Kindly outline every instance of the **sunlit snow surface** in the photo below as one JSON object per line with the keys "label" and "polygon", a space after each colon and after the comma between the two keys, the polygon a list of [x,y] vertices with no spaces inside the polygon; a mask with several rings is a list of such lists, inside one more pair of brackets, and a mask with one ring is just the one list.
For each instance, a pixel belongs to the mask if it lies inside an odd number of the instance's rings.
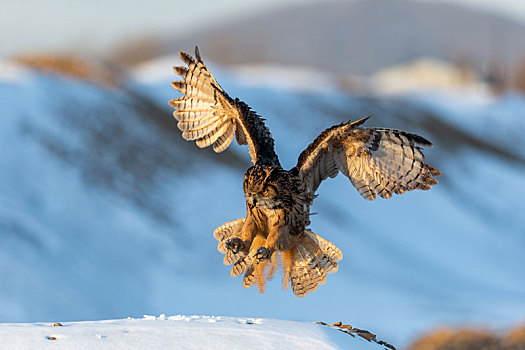
{"label": "sunlit snow surface", "polygon": [[145,349],[151,350],[164,349],[182,349],[186,350],[197,349],[252,349],[256,350],[283,349],[325,350],[332,349],[365,350],[379,350],[387,348],[376,343],[368,341],[358,336],[351,336],[329,328],[311,323],[278,320],[204,316],[166,316],[162,314],[158,317],[145,315],[143,319],[127,319],[81,322],[64,322],[59,325],[54,323],[4,324],[0,325],[0,335],[2,339],[2,349],[10,350],[41,349],[74,350]]}
{"label": "sunlit snow surface", "polygon": [[[181,63],[175,56],[152,62],[131,74],[126,88],[151,99],[165,114],[166,124],[159,124],[135,108],[136,99],[128,92],[50,75],[33,73],[2,62],[0,69],[0,103],[3,109],[0,133],[0,322],[76,321],[140,316],[144,314],[210,314],[242,317],[351,323],[374,331],[390,343],[403,345],[423,331],[444,324],[485,324],[499,329],[525,320],[525,218],[525,170],[524,166],[472,148],[453,149],[446,139],[425,152],[430,162],[445,173],[432,191],[408,193],[390,200],[364,201],[343,175],[323,183],[313,207],[312,230],[336,244],[345,254],[337,273],[328,276],[326,284],[302,300],[281,289],[279,276],[269,285],[265,294],[259,294],[255,288],[243,289],[240,279],[231,278],[211,232],[222,223],[246,215],[241,180],[249,161],[247,149],[234,145],[229,153],[245,160],[245,167],[234,166],[182,139],[174,124],[167,101],[177,95],[168,82],[177,79],[170,67]],[[245,84],[247,69],[238,74],[211,66],[221,86],[233,96],[239,96],[265,118],[276,140],[276,150],[285,168],[293,167],[300,152],[325,128],[340,122],[373,114],[368,126],[402,128],[436,140],[414,125],[395,116],[406,113],[424,120],[423,109],[479,138],[490,139],[511,152],[523,140],[508,141],[499,130],[508,130],[514,135],[523,135],[524,98],[515,95],[495,101],[480,95],[478,102],[436,94],[431,98],[419,95],[391,97],[374,101],[337,92],[332,79],[320,83],[323,91],[295,90],[288,76],[284,88],[276,75],[274,87],[266,78],[258,87],[256,74]],[[321,76],[315,72],[307,81]]]}

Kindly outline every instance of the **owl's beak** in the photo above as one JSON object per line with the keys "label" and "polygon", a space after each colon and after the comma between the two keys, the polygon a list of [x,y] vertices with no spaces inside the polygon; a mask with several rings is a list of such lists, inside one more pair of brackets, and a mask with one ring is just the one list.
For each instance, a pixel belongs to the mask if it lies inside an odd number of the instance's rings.
{"label": "owl's beak", "polygon": [[246,195],[246,201],[249,206],[253,208],[254,207],[255,207],[257,203],[257,199],[252,195]]}

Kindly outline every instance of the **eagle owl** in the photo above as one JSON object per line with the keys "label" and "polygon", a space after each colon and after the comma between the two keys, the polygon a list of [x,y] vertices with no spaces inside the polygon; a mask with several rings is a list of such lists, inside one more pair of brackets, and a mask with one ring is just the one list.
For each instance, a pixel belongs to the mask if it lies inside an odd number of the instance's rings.
{"label": "eagle owl", "polygon": [[336,272],[343,254],[336,246],[308,229],[311,206],[320,183],[328,177],[334,178],[340,172],[347,176],[363,198],[373,200],[378,196],[389,199],[393,193],[399,194],[416,189],[427,190],[437,183],[435,177],[442,173],[423,162],[424,158],[420,146],[432,146],[431,142],[420,136],[398,130],[360,127],[368,118],[333,126],[325,130],[300,154],[297,164],[289,170],[283,169],[274,150],[274,141],[263,120],[242,101],[230,97],[216,81],[205,65],[196,46],[195,57],[180,51],[181,60],[188,66],[174,68],[175,73],[182,77],[183,81],[175,81],[171,85],[183,95],[170,101],[184,139],[195,142],[201,148],[212,146],[215,152],[223,152],[235,138],[240,145],[247,144],[253,165],[245,172],[243,186],[246,202],[246,216],[223,224],[214,231],[214,237],[219,241],[218,250],[224,254],[224,264],[232,265],[231,276],[244,274],[243,285],[246,289],[256,283],[263,293],[265,281],[272,277],[279,263],[283,270],[283,287],[290,285],[294,294],[302,298],[325,282],[327,273]]}

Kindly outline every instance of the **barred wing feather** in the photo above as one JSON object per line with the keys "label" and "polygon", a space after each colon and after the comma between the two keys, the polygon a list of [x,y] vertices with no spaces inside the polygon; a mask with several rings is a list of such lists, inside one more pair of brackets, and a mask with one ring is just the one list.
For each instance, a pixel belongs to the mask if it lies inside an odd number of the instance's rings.
{"label": "barred wing feather", "polygon": [[347,176],[363,198],[374,201],[377,195],[383,198],[391,198],[393,193],[399,194],[416,189],[427,190],[438,182],[434,177],[441,175],[439,171],[424,163],[424,156],[420,146],[433,146],[430,142],[421,136],[391,129],[365,128],[358,127],[369,118],[365,118],[352,123],[345,123],[326,129],[301,153],[296,167],[300,174],[306,187],[306,191],[313,193],[317,190],[321,182],[328,177],[335,177],[340,172]]}
{"label": "barred wing feather", "polygon": [[196,46],[195,51],[195,58],[185,52],[180,52],[180,58],[188,67],[174,67],[175,72],[184,80],[172,82],[172,86],[182,94],[182,96],[171,100],[170,104],[175,110],[173,114],[178,122],[177,126],[182,132],[183,138],[189,141],[195,141],[197,145],[202,148],[213,145],[214,152],[221,152],[228,148],[235,137],[240,145],[248,144],[251,159],[254,164],[258,162],[271,165],[279,165],[279,161],[274,149],[274,142],[269,130],[265,125],[262,119],[243,102],[238,99],[233,99],[221,88],[204,63]]}

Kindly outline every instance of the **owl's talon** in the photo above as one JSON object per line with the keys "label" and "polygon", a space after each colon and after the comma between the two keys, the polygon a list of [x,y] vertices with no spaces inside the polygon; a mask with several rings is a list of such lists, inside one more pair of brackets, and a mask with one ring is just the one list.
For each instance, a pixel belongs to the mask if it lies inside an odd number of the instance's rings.
{"label": "owl's talon", "polygon": [[236,237],[228,239],[225,243],[225,245],[227,249],[233,252],[233,254],[237,254],[241,249],[242,245],[243,247],[243,241],[239,238]]}
{"label": "owl's talon", "polygon": [[269,250],[265,247],[259,247],[257,250],[256,254],[253,257],[257,259],[257,263],[259,263],[264,260],[269,260],[273,252],[273,250]]}

